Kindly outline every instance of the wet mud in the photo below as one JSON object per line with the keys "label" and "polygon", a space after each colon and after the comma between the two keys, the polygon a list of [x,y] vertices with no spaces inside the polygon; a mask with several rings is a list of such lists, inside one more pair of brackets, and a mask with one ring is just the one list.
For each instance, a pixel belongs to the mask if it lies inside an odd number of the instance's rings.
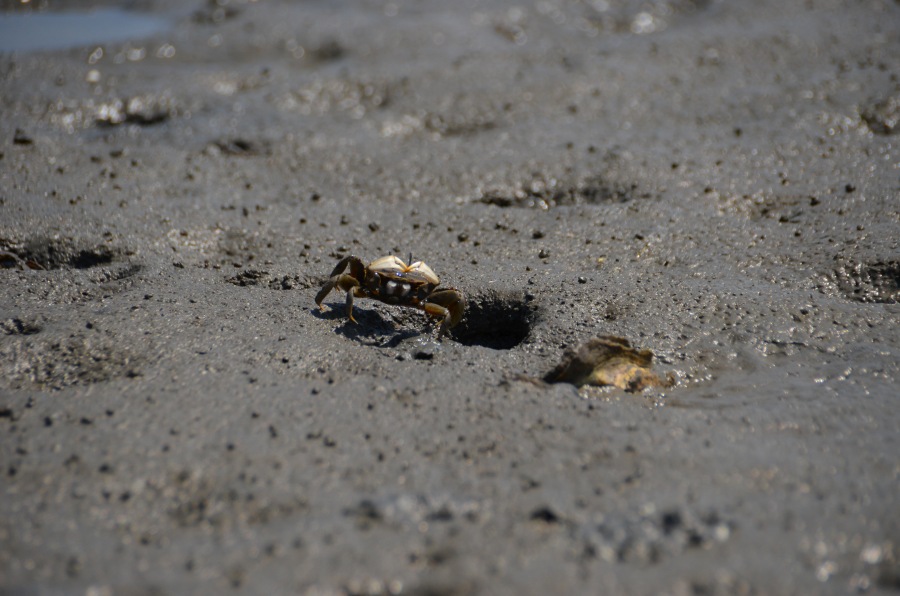
{"label": "wet mud", "polygon": [[[900,4],[890,0],[590,2],[190,2],[151,0],[126,7],[165,19],[166,27],[147,38],[0,54],[0,521],[0,591],[12,593],[601,594],[890,594],[900,590],[897,401],[900,378],[900,153],[896,141],[900,62]],[[319,310],[313,300],[337,262],[348,255],[421,259],[464,298],[466,314],[442,341],[422,311],[360,298],[349,322],[343,295],[332,292]],[[635,347],[664,382],[621,388],[537,381],[597,336]],[[4,11],[51,10],[49,3],[3,3]]]}

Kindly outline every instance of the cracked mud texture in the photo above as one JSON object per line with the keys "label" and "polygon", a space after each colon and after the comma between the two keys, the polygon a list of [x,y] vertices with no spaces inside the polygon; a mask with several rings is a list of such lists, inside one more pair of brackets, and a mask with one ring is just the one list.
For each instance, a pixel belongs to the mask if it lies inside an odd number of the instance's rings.
{"label": "cracked mud texture", "polygon": [[[172,29],[147,40],[0,57],[0,252],[0,592],[34,593],[782,594],[900,592],[900,413],[900,152],[896,137],[900,66],[900,3],[887,0],[587,2],[188,2],[149,0],[128,5],[170,18]],[[339,258],[411,254],[466,296],[468,315],[442,344],[419,312],[358,299],[352,324],[337,293],[320,313],[312,299]],[[639,393],[528,382],[556,366],[565,349],[608,334],[654,352],[656,369],[677,379],[676,386]]]}

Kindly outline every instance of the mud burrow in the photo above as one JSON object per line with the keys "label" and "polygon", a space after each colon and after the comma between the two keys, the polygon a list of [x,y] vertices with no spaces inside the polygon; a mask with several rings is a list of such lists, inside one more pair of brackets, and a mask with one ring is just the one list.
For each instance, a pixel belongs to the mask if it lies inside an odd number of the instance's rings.
{"label": "mud burrow", "polygon": [[469,346],[480,346],[498,350],[509,350],[521,344],[530,334],[538,314],[537,306],[523,294],[492,291],[473,295],[468,298],[465,317],[453,331],[453,336],[459,343]]}
{"label": "mud burrow", "polygon": [[69,238],[37,237],[18,244],[7,242],[0,243],[0,249],[14,254],[26,262],[35,264],[38,268],[47,270],[68,269],[87,269],[112,263],[118,255],[116,250],[103,244],[94,244],[89,241]]}

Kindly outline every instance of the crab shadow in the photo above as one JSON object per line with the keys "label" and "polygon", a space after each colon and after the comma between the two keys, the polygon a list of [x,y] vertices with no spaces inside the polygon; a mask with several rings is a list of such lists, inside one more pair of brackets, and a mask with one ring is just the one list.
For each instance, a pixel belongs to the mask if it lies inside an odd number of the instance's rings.
{"label": "crab shadow", "polygon": [[[536,303],[522,292],[491,290],[472,294],[467,301],[465,315],[458,325],[449,331],[445,338],[464,346],[477,346],[497,350],[508,350],[516,348],[528,338],[538,318],[539,309]],[[385,307],[386,316],[378,305],[376,309],[354,307],[355,324],[347,318],[345,305],[332,304],[324,312],[314,307],[313,314],[320,319],[343,322],[335,331],[346,337],[364,344],[379,347],[394,348],[410,338],[434,335],[436,331],[435,326],[421,311],[407,308]]]}
{"label": "crab shadow", "polygon": [[421,322],[421,328],[417,329],[411,319],[416,318],[405,314],[387,317],[374,310],[354,306],[354,316],[356,323],[349,319],[343,306],[333,306],[323,311],[313,307],[312,314],[321,320],[340,321],[341,325],[335,328],[335,332],[351,340],[370,346],[382,348],[395,348],[408,339],[428,333],[429,329],[425,324]]}

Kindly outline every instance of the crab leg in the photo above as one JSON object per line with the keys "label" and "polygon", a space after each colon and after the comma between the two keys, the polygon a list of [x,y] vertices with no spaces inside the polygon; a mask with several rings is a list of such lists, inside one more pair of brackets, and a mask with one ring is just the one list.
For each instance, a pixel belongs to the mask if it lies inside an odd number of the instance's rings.
{"label": "crab leg", "polygon": [[440,340],[449,328],[456,326],[462,318],[464,311],[464,302],[462,294],[458,290],[451,288],[440,289],[432,293],[422,305],[422,307],[426,314],[434,317],[443,319],[441,323],[438,335],[438,340]]}
{"label": "crab leg", "polygon": [[[315,302],[321,310],[325,310],[322,302],[333,289],[337,288],[346,293],[347,314],[351,321],[356,322],[352,315],[354,295],[361,297],[365,296],[361,289],[360,278],[364,277],[365,266],[358,257],[351,255],[343,258],[335,267],[330,278],[316,295]],[[350,274],[344,273],[349,264]]]}

